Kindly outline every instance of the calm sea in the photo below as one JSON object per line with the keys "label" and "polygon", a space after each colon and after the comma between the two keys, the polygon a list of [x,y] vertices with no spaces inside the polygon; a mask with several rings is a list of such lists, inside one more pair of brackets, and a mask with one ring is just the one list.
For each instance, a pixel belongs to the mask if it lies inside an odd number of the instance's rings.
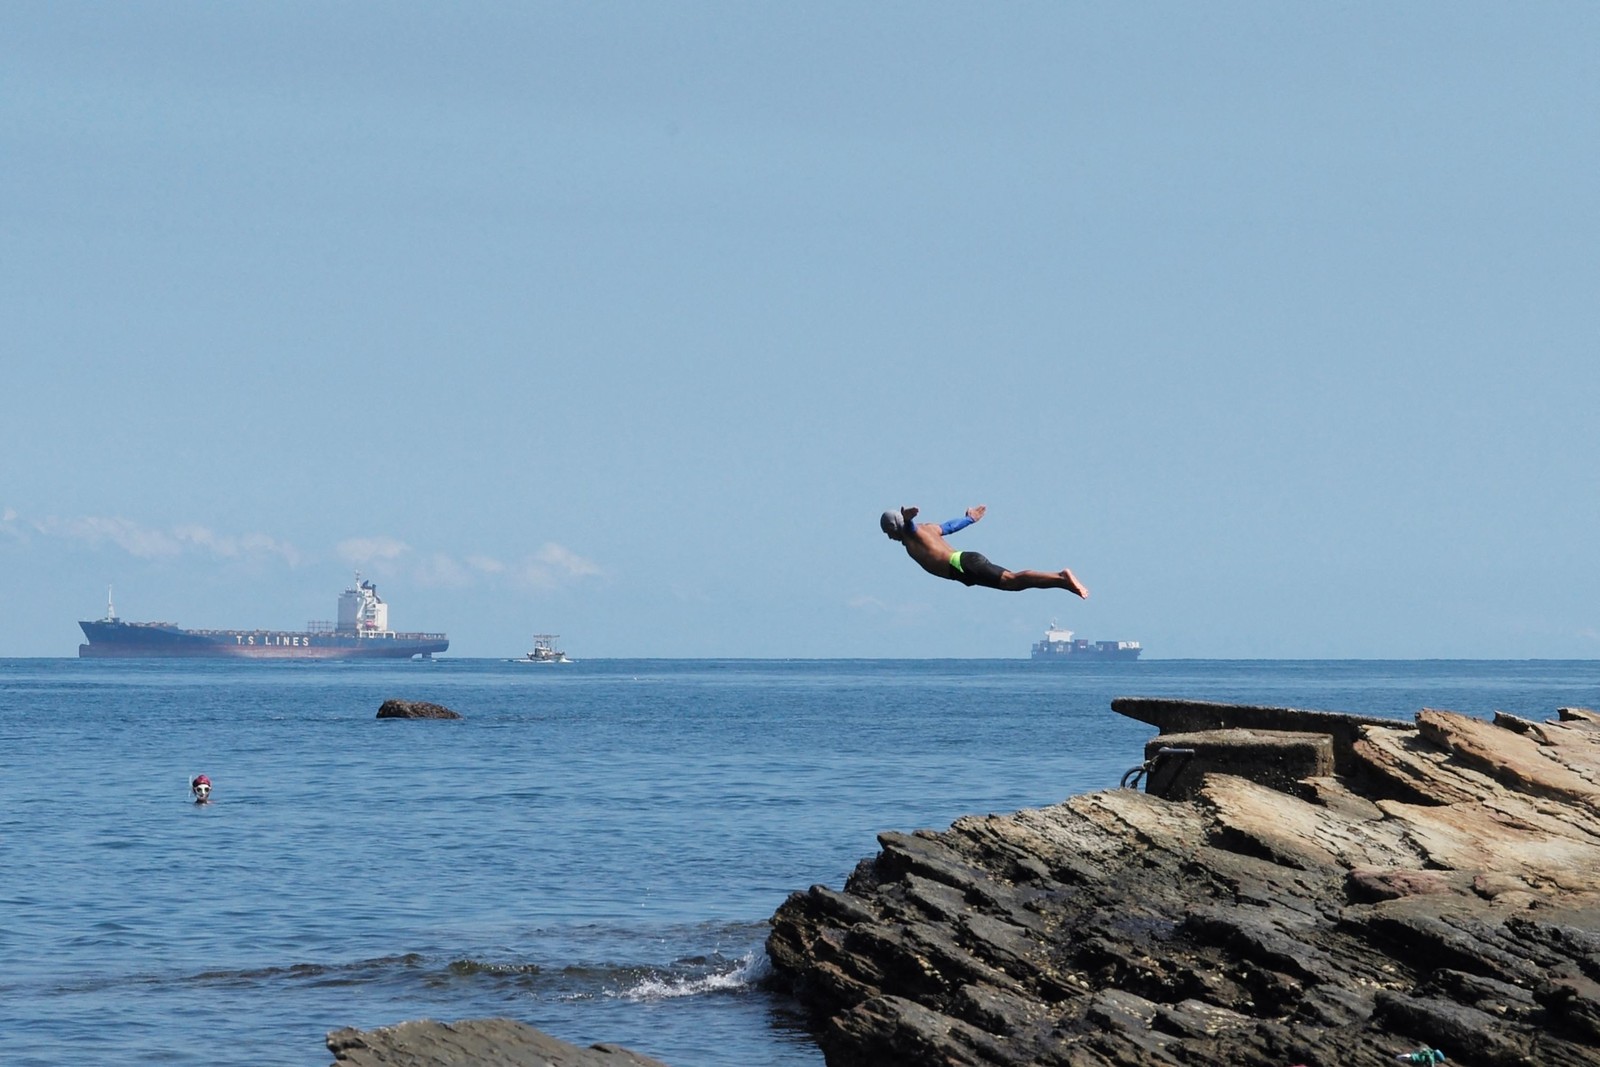
{"label": "calm sea", "polygon": [[[1153,731],[1108,710],[1115,695],[1165,695],[1407,716],[1424,706],[1545,718],[1559,705],[1600,706],[1600,662],[1153,661],[1082,668],[1014,661],[600,661],[551,666],[450,659],[382,665],[0,660],[0,1063],[327,1065],[326,1031],[419,1018],[515,1017],[577,1044],[615,1041],[679,1067],[822,1064],[788,1002],[759,988],[767,919],[789,892],[820,882],[838,886],[883,829],[943,828],[961,814],[1010,811],[1117,784]],[[390,696],[435,701],[463,713],[465,721],[376,721],[377,706]],[[186,782],[203,772],[215,783],[214,804],[191,805]]]}

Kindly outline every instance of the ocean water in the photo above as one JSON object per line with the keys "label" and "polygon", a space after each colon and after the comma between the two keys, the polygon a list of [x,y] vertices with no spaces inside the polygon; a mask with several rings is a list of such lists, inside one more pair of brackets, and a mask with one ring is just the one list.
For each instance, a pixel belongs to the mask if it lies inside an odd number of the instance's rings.
{"label": "ocean water", "polygon": [[[761,987],[767,919],[788,894],[819,882],[838,887],[884,829],[942,828],[963,814],[1013,811],[1116,785],[1154,731],[1108,710],[1115,695],[1176,696],[1410,717],[1421,706],[1546,718],[1560,705],[1600,706],[1600,662],[1151,661],[1082,667],[1011,661],[595,661],[553,666],[450,659],[378,665],[0,659],[0,1063],[327,1065],[326,1031],[420,1018],[514,1017],[576,1044],[615,1041],[679,1067],[822,1064],[791,1003]],[[388,697],[438,701],[464,714],[465,721],[377,721],[376,708]],[[215,783],[213,804],[192,805],[186,782],[203,772]]]}

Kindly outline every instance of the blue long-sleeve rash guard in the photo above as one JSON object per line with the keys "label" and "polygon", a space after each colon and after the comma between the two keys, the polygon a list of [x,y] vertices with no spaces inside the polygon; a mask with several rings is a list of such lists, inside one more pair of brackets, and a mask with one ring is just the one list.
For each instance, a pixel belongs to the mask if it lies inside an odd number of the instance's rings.
{"label": "blue long-sleeve rash guard", "polygon": [[959,518],[945,521],[939,528],[942,536],[946,536],[963,529],[972,524],[975,521],[970,517],[964,515]]}

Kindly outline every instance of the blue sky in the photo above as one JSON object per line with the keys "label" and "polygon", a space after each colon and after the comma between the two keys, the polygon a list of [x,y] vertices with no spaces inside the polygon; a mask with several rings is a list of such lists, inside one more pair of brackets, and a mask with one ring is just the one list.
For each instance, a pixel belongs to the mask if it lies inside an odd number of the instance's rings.
{"label": "blue sky", "polygon": [[[1021,656],[1053,619],[1087,637],[1142,640],[1150,657],[1592,657],[1600,654],[1599,485],[1591,425],[1600,397],[1600,8],[1578,4],[326,4],[78,3],[7,5],[0,33],[0,656],[70,656],[112,584],[121,617],[209,627],[293,627],[327,617],[355,569],[376,580],[398,629],[445,629],[460,656],[520,655],[534,631],[557,631],[573,656]],[[880,510],[914,503],[939,520],[980,502],[990,514],[957,542],[1012,568],[1074,568],[1093,593],[972,591],[922,574],[875,526]]]}

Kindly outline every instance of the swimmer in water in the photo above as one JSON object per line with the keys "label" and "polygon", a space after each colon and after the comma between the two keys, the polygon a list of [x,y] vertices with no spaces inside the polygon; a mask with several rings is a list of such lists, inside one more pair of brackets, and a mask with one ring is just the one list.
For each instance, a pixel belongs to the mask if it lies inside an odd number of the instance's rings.
{"label": "swimmer in water", "polygon": [[963,517],[940,524],[918,524],[913,521],[919,510],[913,506],[883,512],[879,527],[892,540],[900,542],[912,559],[931,574],[967,585],[1010,591],[1039,588],[1062,588],[1086,600],[1089,594],[1070,569],[1052,572],[1030,570],[1012,571],[999,567],[977,552],[956,551],[944,538],[982,519],[987,507],[980,505],[968,509]]}
{"label": "swimmer in water", "polygon": [[191,790],[195,804],[210,804],[211,783],[209,778],[202,773],[191,780]]}

